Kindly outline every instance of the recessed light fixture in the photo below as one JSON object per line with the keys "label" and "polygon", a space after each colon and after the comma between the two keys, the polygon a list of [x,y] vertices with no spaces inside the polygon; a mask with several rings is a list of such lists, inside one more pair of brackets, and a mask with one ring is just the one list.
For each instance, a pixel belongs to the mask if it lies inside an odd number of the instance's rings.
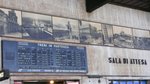
{"label": "recessed light fixture", "polygon": [[52,80],[51,79],[50,84],[54,84],[54,80]]}

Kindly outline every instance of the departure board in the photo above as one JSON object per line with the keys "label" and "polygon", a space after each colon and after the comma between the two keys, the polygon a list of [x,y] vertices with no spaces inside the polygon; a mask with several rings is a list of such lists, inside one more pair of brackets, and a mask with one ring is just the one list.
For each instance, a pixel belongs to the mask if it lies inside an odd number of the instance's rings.
{"label": "departure board", "polygon": [[87,62],[86,53],[86,49],[85,47],[77,46],[73,46],[57,44],[45,44],[41,43],[23,42],[11,41],[3,40],[2,42],[3,64],[3,68],[5,69],[9,69],[11,73],[12,72],[68,72],[73,72],[86,73],[87,71]]}

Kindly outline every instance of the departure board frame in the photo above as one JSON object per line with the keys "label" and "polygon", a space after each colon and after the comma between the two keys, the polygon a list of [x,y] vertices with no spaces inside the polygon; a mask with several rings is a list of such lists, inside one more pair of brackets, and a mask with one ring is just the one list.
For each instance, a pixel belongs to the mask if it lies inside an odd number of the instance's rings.
{"label": "departure board frame", "polygon": [[62,44],[36,43],[32,42],[16,41],[2,40],[2,65],[3,69],[7,69],[10,70],[11,73],[21,72],[22,73],[28,73],[32,72],[37,73],[35,72],[42,73],[86,73],[88,72],[87,59],[86,47],[82,46],[66,45]]}

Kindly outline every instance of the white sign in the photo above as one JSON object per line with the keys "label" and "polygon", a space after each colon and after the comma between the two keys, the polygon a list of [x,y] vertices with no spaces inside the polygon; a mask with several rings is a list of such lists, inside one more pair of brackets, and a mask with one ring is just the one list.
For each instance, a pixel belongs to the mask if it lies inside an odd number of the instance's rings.
{"label": "white sign", "polygon": [[79,84],[79,82],[67,81],[67,84]]}
{"label": "white sign", "polygon": [[0,78],[3,78],[4,76],[4,72],[1,72],[0,74]]}
{"label": "white sign", "polygon": [[22,84],[22,82],[14,82],[14,84]]}

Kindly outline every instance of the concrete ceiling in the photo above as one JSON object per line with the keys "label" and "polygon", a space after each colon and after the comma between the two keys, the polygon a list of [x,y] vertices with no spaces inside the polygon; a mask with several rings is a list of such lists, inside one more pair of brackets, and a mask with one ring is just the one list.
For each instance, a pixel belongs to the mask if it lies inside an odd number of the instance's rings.
{"label": "concrete ceiling", "polygon": [[100,7],[108,3],[122,6],[132,8],[141,10],[150,12],[150,0],[86,0],[86,8],[87,12],[91,12]]}

